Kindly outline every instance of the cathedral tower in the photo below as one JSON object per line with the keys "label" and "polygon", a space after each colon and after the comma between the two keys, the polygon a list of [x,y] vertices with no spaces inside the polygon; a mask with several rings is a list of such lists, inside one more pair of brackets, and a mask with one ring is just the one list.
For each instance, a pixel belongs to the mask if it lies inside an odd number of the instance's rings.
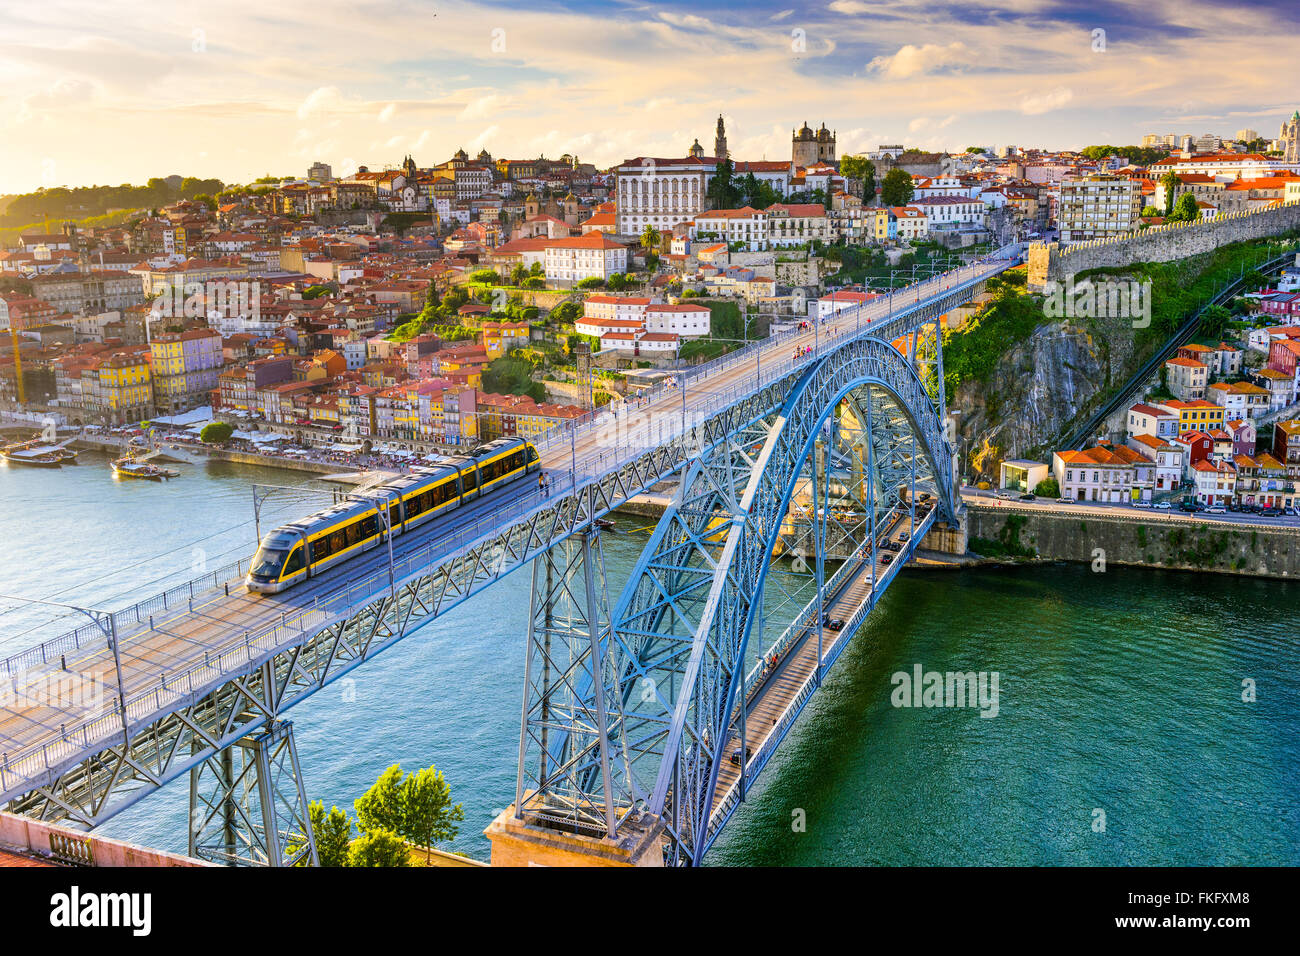
{"label": "cathedral tower", "polygon": [[724,122],[722,115],[720,114],[717,121],[714,156],[720,160],[729,158]]}

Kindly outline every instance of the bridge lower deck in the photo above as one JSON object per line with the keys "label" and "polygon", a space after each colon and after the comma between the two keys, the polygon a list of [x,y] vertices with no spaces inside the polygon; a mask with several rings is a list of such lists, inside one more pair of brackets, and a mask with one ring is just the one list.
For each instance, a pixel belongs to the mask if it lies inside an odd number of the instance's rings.
{"label": "bridge lower deck", "polygon": [[[878,536],[879,545],[875,562],[859,559],[859,566],[823,602],[823,617],[846,623],[839,630],[821,629],[820,647],[816,619],[806,625],[751,695],[744,712],[745,749],[750,752],[746,764],[751,766],[783,737],[793,717],[815,687],[819,660],[833,660],[842,644],[851,640],[862,613],[873,602],[873,593],[895,561],[903,561],[912,535],[911,528],[919,526],[929,509],[918,504],[914,526],[908,513],[898,514]],[[724,758],[714,792],[711,815],[715,815],[727,804],[732,804],[740,781],[741,766],[739,756],[742,745],[738,719],[732,723],[737,729],[724,744]],[[898,544],[899,552],[884,550],[885,543]]]}

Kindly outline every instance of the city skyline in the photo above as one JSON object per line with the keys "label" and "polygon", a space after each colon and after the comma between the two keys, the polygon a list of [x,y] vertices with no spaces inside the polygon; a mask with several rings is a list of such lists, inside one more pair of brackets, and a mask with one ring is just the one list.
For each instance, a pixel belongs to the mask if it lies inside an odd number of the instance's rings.
{"label": "city skyline", "polygon": [[199,14],[159,5],[143,25],[81,0],[58,0],[8,16],[8,41],[0,46],[0,78],[4,78],[0,194],[46,187],[113,184],[177,173],[244,183],[262,175],[300,175],[317,159],[340,171],[397,164],[408,153],[427,166],[460,148],[506,158],[570,153],[604,168],[636,155],[682,156],[695,137],[709,144],[718,112],[725,116],[732,157],[774,160],[788,156],[790,132],[805,122],[837,130],[840,156],[890,143],[949,150],[1009,144],[1075,149],[1092,143],[1137,144],[1145,133],[1231,134],[1248,126],[1270,139],[1293,110],[1300,65],[1283,50],[1240,38],[1294,33],[1300,12],[1280,2],[1240,10],[1218,3],[1101,4],[1080,13],[1054,2],[1012,0],[997,10],[961,1],[939,11],[911,2],[758,3],[737,8],[681,3],[549,6],[518,13],[491,3],[290,3],[269,11],[242,0]]}

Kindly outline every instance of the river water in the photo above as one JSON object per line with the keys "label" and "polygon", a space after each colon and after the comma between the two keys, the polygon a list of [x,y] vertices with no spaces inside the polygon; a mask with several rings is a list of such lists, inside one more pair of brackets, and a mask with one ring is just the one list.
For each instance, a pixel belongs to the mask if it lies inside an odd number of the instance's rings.
{"label": "river water", "polygon": [[[1064,565],[1015,570],[917,571],[900,575],[833,671],[707,859],[711,865],[914,864],[1300,864],[1300,584],[1111,567],[1105,574]],[[528,575],[518,572],[353,672],[355,688],[328,687],[290,711],[309,797],[348,808],[386,766],[439,766],[465,808],[465,823],[453,848],[485,859],[489,848],[481,831],[513,797],[527,607]],[[304,474],[217,462],[180,467],[184,476],[166,484],[114,481],[106,458],[85,454],[81,465],[56,471],[0,466],[0,593],[115,607],[241,556],[253,547],[251,483],[304,485]],[[893,674],[923,670],[998,673],[997,716],[982,718],[980,708],[895,708]],[[103,832],[150,846],[184,851],[187,785],[178,780],[110,820]],[[19,607],[0,614],[0,654],[12,653],[51,632],[37,628],[53,611]],[[618,532],[603,536],[612,592],[620,585],[646,538],[622,520]],[[268,502],[262,527],[306,513],[329,499],[284,490]],[[1243,701],[1243,681],[1253,682],[1255,700]]]}

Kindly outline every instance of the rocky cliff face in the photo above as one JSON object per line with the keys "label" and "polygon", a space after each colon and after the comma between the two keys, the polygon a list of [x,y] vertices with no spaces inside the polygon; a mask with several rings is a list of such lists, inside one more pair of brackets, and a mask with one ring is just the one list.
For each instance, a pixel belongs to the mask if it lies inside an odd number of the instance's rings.
{"label": "rocky cliff face", "polygon": [[1125,381],[1142,364],[1135,347],[1134,332],[1129,321],[1112,318],[1050,322],[1039,327],[1028,339],[1009,348],[988,380],[966,382],[949,401],[956,414],[960,450],[968,454],[974,470],[986,478],[996,479],[1000,459],[1027,457],[1045,461],[1082,413],[1095,407],[1106,392]]}

